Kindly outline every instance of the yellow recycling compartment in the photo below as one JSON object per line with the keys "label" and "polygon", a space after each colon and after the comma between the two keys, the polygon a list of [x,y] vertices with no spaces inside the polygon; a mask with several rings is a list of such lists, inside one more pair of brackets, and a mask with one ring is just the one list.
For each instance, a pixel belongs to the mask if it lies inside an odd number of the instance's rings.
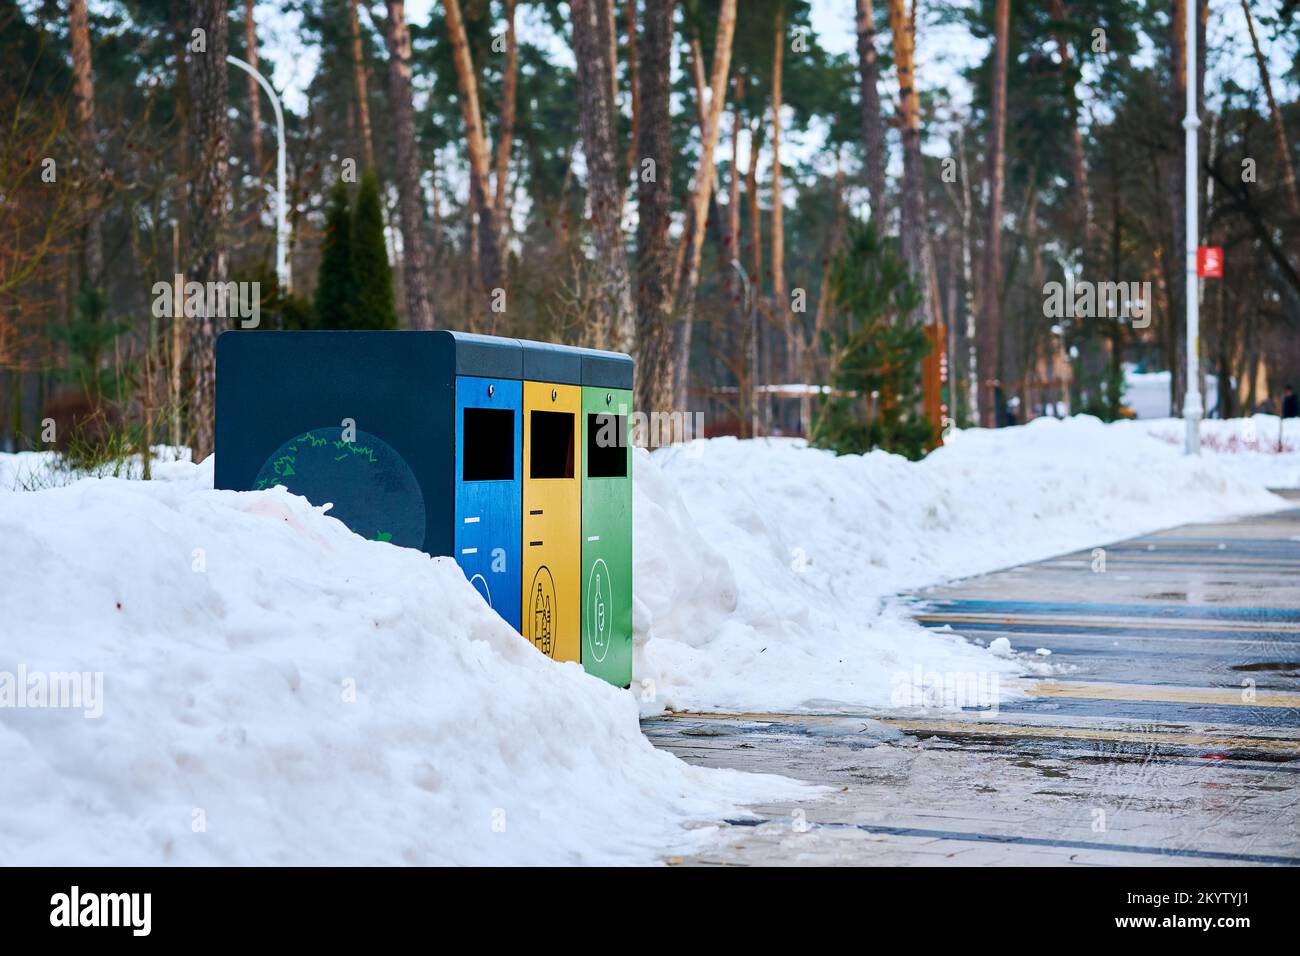
{"label": "yellow recycling compartment", "polygon": [[522,634],[554,660],[580,662],[581,621],[580,617],[581,493],[578,441],[582,393],[579,385],[525,380],[523,384],[523,449]]}

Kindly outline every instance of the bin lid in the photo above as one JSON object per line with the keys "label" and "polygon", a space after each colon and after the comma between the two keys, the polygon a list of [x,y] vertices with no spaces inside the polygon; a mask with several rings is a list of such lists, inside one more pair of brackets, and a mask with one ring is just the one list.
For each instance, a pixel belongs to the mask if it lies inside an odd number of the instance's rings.
{"label": "bin lid", "polygon": [[633,359],[624,353],[583,348],[578,348],[581,359],[581,376],[583,385],[606,388],[633,389]]}
{"label": "bin lid", "polygon": [[580,350],[574,347],[519,339],[518,344],[522,351],[524,380],[577,385],[582,384],[582,366]]}

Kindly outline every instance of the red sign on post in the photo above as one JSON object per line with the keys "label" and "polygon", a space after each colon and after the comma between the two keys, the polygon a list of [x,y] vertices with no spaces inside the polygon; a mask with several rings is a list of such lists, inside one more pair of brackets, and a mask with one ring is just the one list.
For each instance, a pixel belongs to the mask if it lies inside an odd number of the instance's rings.
{"label": "red sign on post", "polygon": [[1223,278],[1223,247],[1198,247],[1197,254],[1197,276],[1203,278]]}

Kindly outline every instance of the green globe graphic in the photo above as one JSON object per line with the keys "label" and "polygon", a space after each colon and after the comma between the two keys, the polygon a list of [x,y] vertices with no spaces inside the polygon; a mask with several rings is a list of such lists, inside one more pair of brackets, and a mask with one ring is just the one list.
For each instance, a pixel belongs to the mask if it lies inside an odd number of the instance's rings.
{"label": "green globe graphic", "polygon": [[427,515],[422,491],[410,466],[389,444],[361,429],[350,429],[347,441],[342,427],[332,426],[302,431],[284,443],[260,468],[254,486],[258,491],[280,485],[318,505],[333,503],[329,514],[366,538],[419,549],[424,545]]}

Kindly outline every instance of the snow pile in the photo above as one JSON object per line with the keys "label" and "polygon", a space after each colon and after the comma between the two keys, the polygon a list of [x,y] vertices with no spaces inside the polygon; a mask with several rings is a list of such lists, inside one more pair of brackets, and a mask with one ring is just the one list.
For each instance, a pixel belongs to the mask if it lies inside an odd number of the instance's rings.
{"label": "snow pile", "polygon": [[1193,521],[1278,509],[1286,503],[1209,455],[1193,461],[1134,422],[1108,426],[1091,417],[1039,420],[1017,428],[955,432],[944,446],[917,464],[882,452],[838,458],[794,440],[711,439],[638,457],[635,499],[637,676],[655,689],[657,705],[677,708],[792,709],[842,704],[887,706],[914,673],[1006,674],[1029,667],[1027,659],[1005,660],[950,633],[924,630],[881,601],[888,595]]}
{"label": "snow pile", "polygon": [[[1202,455],[1214,459],[1222,468],[1246,481],[1254,481],[1272,488],[1300,488],[1300,419],[1282,419],[1274,415],[1257,414],[1246,418],[1224,420],[1210,419],[1202,421],[1200,427]],[[1130,427],[1139,427],[1152,436],[1168,444],[1181,448],[1185,440],[1185,424],[1183,419],[1165,419],[1133,423]]]}
{"label": "snow pile", "polygon": [[[486,608],[454,562],[364,539],[284,490],[252,493],[213,492],[209,463],[167,465],[154,483],[98,478],[42,492],[0,493],[0,607],[5,608],[0,661],[0,860],[13,864],[139,864],[646,863],[699,844],[713,828],[683,828],[733,815],[741,802],[791,797],[808,790],[779,778],[694,768],[651,746],[638,730],[636,697],[543,657]],[[78,698],[55,674],[89,674]]]}

